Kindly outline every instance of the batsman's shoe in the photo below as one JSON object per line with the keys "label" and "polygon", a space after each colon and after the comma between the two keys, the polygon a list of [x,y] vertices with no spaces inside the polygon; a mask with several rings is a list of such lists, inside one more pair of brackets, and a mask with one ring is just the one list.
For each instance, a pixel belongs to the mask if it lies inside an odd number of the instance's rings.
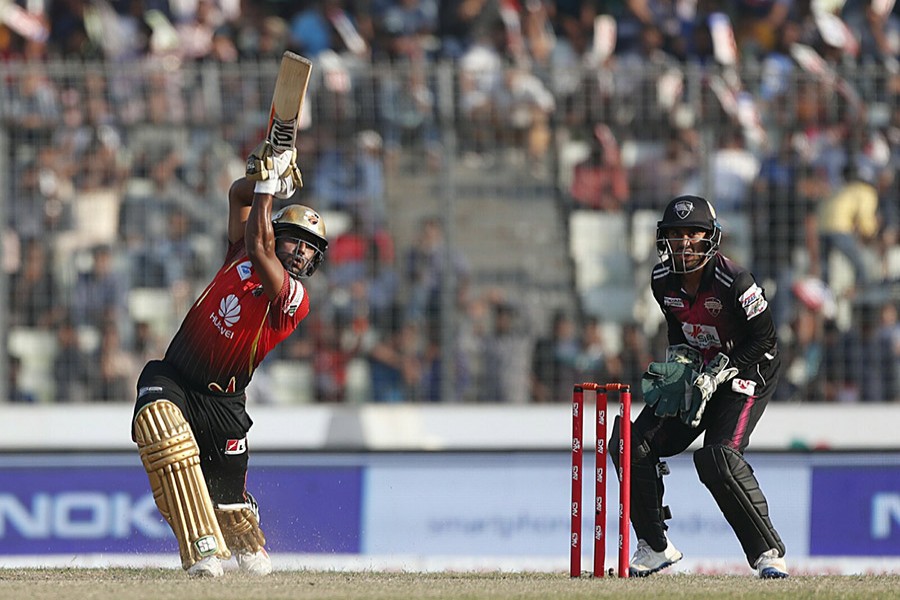
{"label": "batsman's shoe", "polygon": [[235,552],[237,563],[241,571],[253,575],[260,576],[269,575],[272,571],[272,567],[271,560],[264,548],[256,552],[246,551],[239,551]]}
{"label": "batsman's shoe", "polygon": [[216,555],[208,556],[195,563],[186,570],[191,577],[203,578],[201,577],[218,577],[222,576],[224,572],[221,561]]}
{"label": "batsman's shoe", "polygon": [[779,554],[778,550],[771,549],[760,555],[756,562],[756,568],[758,577],[764,579],[779,579],[789,577],[785,561]]}
{"label": "batsman's shoe", "polygon": [[629,571],[630,576],[635,577],[644,577],[650,575],[670,566],[683,558],[683,554],[667,540],[667,545],[665,549],[660,552],[655,551],[645,540],[639,538],[637,547],[631,561]]}

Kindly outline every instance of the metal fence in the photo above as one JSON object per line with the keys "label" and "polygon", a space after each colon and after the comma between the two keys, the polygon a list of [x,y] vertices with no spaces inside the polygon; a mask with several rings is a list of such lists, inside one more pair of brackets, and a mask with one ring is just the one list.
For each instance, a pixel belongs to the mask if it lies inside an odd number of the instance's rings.
{"label": "metal fence", "polygon": [[[705,66],[622,61],[617,65],[550,70],[443,63],[412,69],[402,65],[316,64],[298,148],[306,185],[292,200],[316,207],[324,215],[331,244],[326,266],[308,283],[313,312],[257,372],[249,394],[254,402],[564,402],[573,380],[638,380],[642,369],[665,348],[661,316],[648,292],[657,215],[668,199],[681,191],[703,194],[717,203],[725,231],[726,253],[751,267],[771,297],[787,366],[777,399],[795,401],[899,401],[900,335],[896,316],[900,259],[897,246],[898,196],[894,171],[900,140],[900,86],[893,74],[875,65],[813,73],[768,62],[731,71]],[[263,136],[277,64],[177,64],[164,61],[127,64],[1,64],[0,147],[4,222],[1,290],[9,301],[0,321],[6,346],[2,395],[16,402],[132,401],[137,373],[147,359],[160,356],[185,312],[224,258],[228,185],[243,172],[244,157]],[[829,231],[821,211],[845,184],[845,165],[852,165],[878,188],[880,201],[874,230]]]}

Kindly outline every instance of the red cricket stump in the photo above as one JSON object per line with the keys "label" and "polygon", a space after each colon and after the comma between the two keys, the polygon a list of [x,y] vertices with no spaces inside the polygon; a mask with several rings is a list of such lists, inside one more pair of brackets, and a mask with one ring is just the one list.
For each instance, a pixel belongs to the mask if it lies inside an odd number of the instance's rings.
{"label": "red cricket stump", "polygon": [[572,411],[572,488],[570,556],[570,577],[581,577],[583,466],[583,439],[584,391],[596,391],[596,439],[595,452],[593,577],[604,577],[606,530],[606,489],[608,448],[606,443],[608,416],[608,393],[612,391],[619,393],[620,434],[618,452],[620,466],[617,476],[620,485],[619,494],[618,577],[629,577],[630,488],[631,424],[630,418],[631,400],[630,386],[618,383],[599,384],[595,383],[583,383],[574,385]]}

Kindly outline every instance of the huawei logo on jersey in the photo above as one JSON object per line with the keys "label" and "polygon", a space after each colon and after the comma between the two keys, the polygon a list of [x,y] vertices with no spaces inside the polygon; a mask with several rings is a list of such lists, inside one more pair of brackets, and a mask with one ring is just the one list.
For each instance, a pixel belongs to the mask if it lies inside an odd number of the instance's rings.
{"label": "huawei logo on jersey", "polygon": [[219,306],[217,313],[211,313],[209,318],[222,335],[228,339],[232,339],[234,335],[234,331],[230,329],[240,318],[241,307],[238,298],[234,294],[230,294],[221,300]]}
{"label": "huawei logo on jersey", "polygon": [[218,313],[223,320],[226,326],[230,327],[234,325],[240,318],[241,307],[237,298],[234,294],[230,294],[225,298],[223,298],[220,302]]}

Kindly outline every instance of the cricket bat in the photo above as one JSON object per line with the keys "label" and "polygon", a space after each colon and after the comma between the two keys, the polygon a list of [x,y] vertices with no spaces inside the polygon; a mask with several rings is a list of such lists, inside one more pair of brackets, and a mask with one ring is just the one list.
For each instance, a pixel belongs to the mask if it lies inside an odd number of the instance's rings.
{"label": "cricket bat", "polygon": [[277,153],[294,148],[302,108],[312,69],[312,64],[309,60],[290,51],[285,51],[282,58],[273,94],[266,137]]}

